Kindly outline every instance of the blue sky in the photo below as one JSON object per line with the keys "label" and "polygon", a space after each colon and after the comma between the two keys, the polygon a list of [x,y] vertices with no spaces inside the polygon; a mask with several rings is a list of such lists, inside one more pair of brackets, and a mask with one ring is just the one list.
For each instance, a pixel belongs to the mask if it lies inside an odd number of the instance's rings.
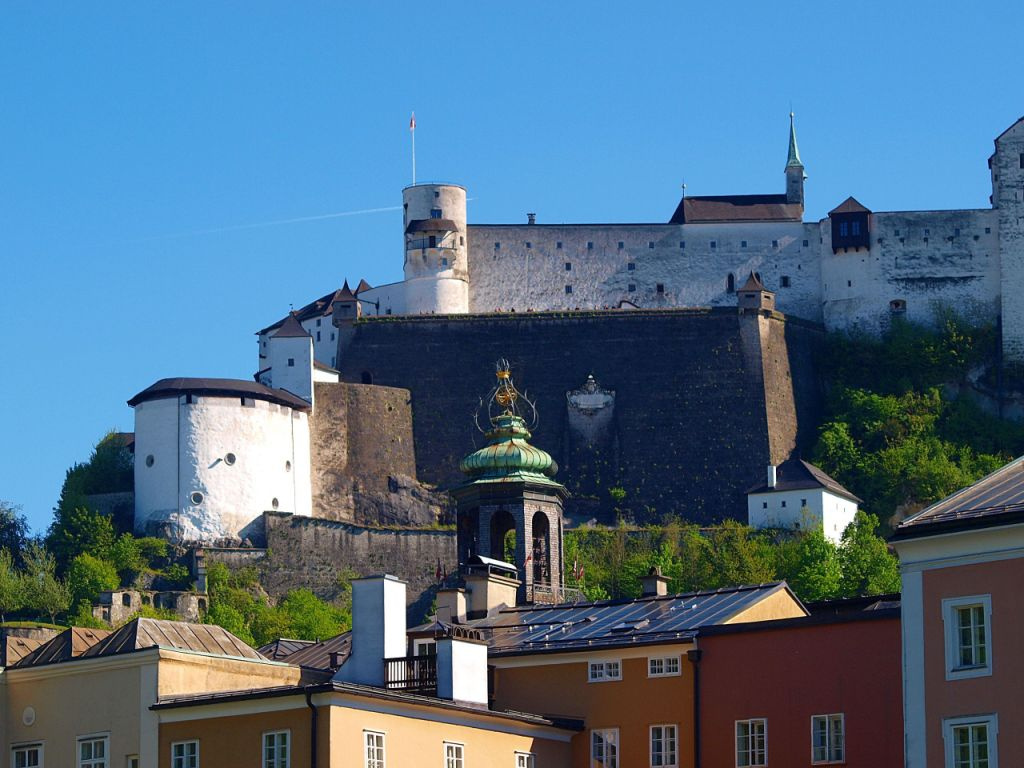
{"label": "blue sky", "polygon": [[261,3],[4,3],[0,9],[0,355],[0,498],[22,505],[37,531],[47,526],[67,466],[84,459],[105,430],[133,428],[127,398],[162,376],[250,377],[256,366],[254,331],[348,279],[379,284],[401,278],[401,222],[399,210],[248,228],[239,226],[401,205],[401,187],[410,181],[409,112],[416,110],[418,178],[456,181],[470,189],[470,222],[518,222],[535,210],[540,222],[667,221],[685,180],[689,194],[782,192],[789,106],[796,111],[801,153],[807,169],[807,219],[819,218],[851,193],[875,210],[986,207],[990,190],[986,163],[994,138],[1024,112],[1020,62],[1023,3],[659,3]]}

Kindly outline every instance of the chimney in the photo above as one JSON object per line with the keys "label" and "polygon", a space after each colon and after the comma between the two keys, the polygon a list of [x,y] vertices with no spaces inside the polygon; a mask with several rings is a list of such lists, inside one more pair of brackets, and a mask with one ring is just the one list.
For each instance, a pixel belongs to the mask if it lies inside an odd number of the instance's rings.
{"label": "chimney", "polygon": [[438,622],[447,624],[464,622],[466,618],[466,590],[462,588],[439,589],[436,596],[436,618]]}
{"label": "chimney", "polygon": [[773,464],[769,464],[767,467],[767,487],[771,489],[775,488],[777,484],[777,467]]}
{"label": "chimney", "polygon": [[536,213],[531,212],[527,213],[528,225],[536,225]]}
{"label": "chimney", "polygon": [[449,626],[444,636],[437,639],[437,696],[441,698],[465,704],[487,707],[488,701],[487,645],[478,631],[461,627]]}
{"label": "chimney", "polygon": [[517,591],[521,583],[518,579],[492,572],[489,568],[467,568],[463,577],[466,584],[466,600],[467,618],[472,619],[482,618],[497,610],[506,607],[515,607]]}
{"label": "chimney", "polygon": [[381,687],[385,685],[385,658],[406,657],[406,583],[392,575],[385,574],[352,580],[352,643],[350,656],[334,676],[339,681]]}
{"label": "chimney", "polygon": [[654,566],[649,571],[647,575],[641,578],[642,592],[641,597],[656,596],[663,596],[667,594],[667,587],[669,579],[663,576],[660,567]]}

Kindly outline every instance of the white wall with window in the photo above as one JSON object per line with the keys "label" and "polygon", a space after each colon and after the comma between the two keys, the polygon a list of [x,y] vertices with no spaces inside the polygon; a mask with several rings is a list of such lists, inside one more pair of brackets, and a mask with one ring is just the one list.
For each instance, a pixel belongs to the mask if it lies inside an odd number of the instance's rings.
{"label": "white wall with window", "polygon": [[736,721],[736,768],[755,768],[767,765],[767,722],[765,718]]}
{"label": "white wall with window", "polygon": [[943,599],[942,606],[945,640],[946,679],[950,680],[992,675],[992,661],[990,632],[992,607],[990,595],[975,595]]}
{"label": "white wall with window", "polygon": [[31,743],[33,744],[13,745],[11,751],[12,751],[11,764],[12,768],[40,768],[44,765],[43,760],[43,743]]}
{"label": "white wall with window", "polygon": [[943,721],[943,735],[945,746],[945,768],[998,768],[998,754],[997,745],[998,723],[997,715],[993,714],[947,719]]}
{"label": "white wall with window", "polygon": [[661,724],[650,726],[650,767],[655,768],[675,768],[679,765],[678,760],[678,735],[677,724]]}
{"label": "white wall with window", "polygon": [[821,529],[825,537],[838,544],[846,527],[854,520],[858,507],[857,502],[830,492],[822,488],[809,488],[748,494],[748,524],[755,529],[777,528],[792,529],[806,529],[811,526]]}
{"label": "white wall with window", "polygon": [[818,715],[813,716],[811,725],[812,747],[812,763],[820,764],[829,763],[841,763],[845,761],[845,727],[844,716],[841,712],[836,714]]}
{"label": "white wall with window", "polygon": [[596,729],[591,731],[591,768],[619,768],[619,731],[616,727],[609,729]]}
{"label": "white wall with window", "polygon": [[262,764],[262,768],[290,768],[290,731],[277,731],[263,733]]}
{"label": "white wall with window", "polygon": [[443,745],[444,752],[445,768],[465,768],[464,745],[460,743],[452,742],[444,742]]}
{"label": "white wall with window", "polygon": [[588,682],[599,682],[616,681],[622,679],[622,669],[621,660],[610,660],[590,661],[588,664]]}
{"label": "white wall with window", "polygon": [[533,753],[519,752],[515,752],[515,768],[536,768],[535,760],[535,756]]}
{"label": "white wall with window", "polygon": [[111,768],[109,742],[109,734],[79,737],[77,741],[77,768]]}
{"label": "white wall with window", "polygon": [[172,768],[199,768],[199,742],[194,740],[189,741],[172,743],[171,748],[171,764]]}
{"label": "white wall with window", "polygon": [[364,731],[364,746],[365,768],[385,768],[385,734],[381,732],[371,731]]}

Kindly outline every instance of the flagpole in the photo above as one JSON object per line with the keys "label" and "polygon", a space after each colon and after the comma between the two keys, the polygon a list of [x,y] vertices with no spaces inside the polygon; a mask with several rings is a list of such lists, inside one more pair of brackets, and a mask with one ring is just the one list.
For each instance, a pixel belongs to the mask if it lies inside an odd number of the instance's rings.
{"label": "flagpole", "polygon": [[412,148],[412,184],[416,185],[416,161],[415,138],[415,114],[413,111],[410,122],[410,128]]}

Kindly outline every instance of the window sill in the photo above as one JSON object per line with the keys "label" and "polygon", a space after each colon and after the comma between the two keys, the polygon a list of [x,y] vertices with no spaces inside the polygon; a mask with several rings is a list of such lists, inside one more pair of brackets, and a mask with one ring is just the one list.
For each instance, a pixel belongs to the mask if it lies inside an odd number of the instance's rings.
{"label": "window sill", "polygon": [[959,667],[951,669],[947,669],[946,676],[946,681],[983,677],[992,675],[992,669],[991,665],[985,665],[983,666]]}

